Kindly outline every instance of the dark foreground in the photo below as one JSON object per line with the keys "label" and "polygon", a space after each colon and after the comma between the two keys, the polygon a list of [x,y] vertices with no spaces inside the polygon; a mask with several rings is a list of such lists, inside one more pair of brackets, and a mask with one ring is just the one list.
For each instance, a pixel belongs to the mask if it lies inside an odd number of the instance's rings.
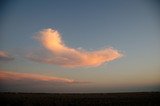
{"label": "dark foreground", "polygon": [[58,94],[40,93],[0,93],[0,106],[160,106],[160,93],[158,92],[150,92],[146,93],[104,93],[86,94]]}

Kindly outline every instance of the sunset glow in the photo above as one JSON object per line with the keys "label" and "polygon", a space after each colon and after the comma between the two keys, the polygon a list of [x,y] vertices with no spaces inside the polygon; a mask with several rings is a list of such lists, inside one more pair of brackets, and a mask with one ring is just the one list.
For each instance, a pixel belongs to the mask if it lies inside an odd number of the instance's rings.
{"label": "sunset glow", "polygon": [[97,93],[120,92],[148,92],[152,91],[155,92],[160,91],[160,43],[159,6],[159,2],[155,0],[3,0],[1,3],[1,7],[0,11],[1,15],[0,22],[0,92],[16,92],[63,93]]}

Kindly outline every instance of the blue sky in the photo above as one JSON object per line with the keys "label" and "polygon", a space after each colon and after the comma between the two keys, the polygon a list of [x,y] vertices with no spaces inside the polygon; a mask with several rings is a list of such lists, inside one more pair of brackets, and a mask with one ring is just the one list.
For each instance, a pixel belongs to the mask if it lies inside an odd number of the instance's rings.
{"label": "blue sky", "polygon": [[[92,83],[77,85],[73,85],[69,88],[76,90],[74,92],[87,92],[91,91],[96,92],[109,92],[116,91],[114,92],[127,91],[157,91],[160,84],[159,75],[160,77],[160,51],[159,47],[160,45],[159,8],[155,1],[147,0],[83,0],[30,0],[32,1],[23,0],[9,1],[8,2],[4,2],[1,10],[0,27],[0,50],[8,52],[14,59],[14,60],[0,63],[1,70],[4,70],[13,72],[34,73],[49,76],[53,76],[73,79],[77,81],[84,81]],[[40,31],[47,28],[51,28],[59,32],[64,42],[69,47],[76,48],[82,48],[88,51],[94,51],[110,47],[120,51],[124,56],[120,58],[103,64],[97,67],[88,67],[68,68],[53,64],[49,64],[32,61],[26,58],[26,54],[33,51],[36,52],[41,52],[41,49],[45,49],[33,37]],[[60,89],[63,91],[54,90],[48,92],[73,92],[68,90],[68,86]],[[47,90],[43,91],[47,93]],[[31,91],[35,90],[30,89]],[[10,90],[12,90],[11,86]]]}

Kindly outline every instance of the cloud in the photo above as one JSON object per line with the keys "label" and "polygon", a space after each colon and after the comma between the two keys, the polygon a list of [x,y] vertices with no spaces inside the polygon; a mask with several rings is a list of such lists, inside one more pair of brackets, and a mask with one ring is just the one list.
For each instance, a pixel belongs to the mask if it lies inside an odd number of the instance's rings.
{"label": "cloud", "polygon": [[0,49],[0,61],[10,61],[15,59],[10,55],[10,54],[5,51],[1,51]]}
{"label": "cloud", "polygon": [[72,79],[64,78],[60,77],[48,76],[38,74],[24,73],[15,72],[0,70],[0,92],[65,92],[70,91],[71,93],[72,89],[70,88],[80,86],[83,84],[87,84],[90,82],[76,81]]}
{"label": "cloud", "polygon": [[68,67],[94,67],[99,66],[104,63],[107,62],[114,60],[121,57],[122,55],[119,51],[112,48],[106,48],[101,50],[95,51],[87,51],[80,49],[76,49],[66,46],[61,37],[61,36],[58,31],[51,29],[45,29],[41,31],[40,31],[36,37],[35,35],[35,39],[36,39],[44,46],[46,50],[52,54],[51,56],[43,56],[32,54],[28,55],[28,58],[35,61],[58,65]]}
{"label": "cloud", "polygon": [[14,81],[18,81],[27,80],[25,81],[29,80],[36,81],[52,82],[56,83],[54,82],[59,83],[74,83],[78,82],[71,79],[57,77],[47,76],[36,74],[22,73],[15,72],[5,71],[0,71],[0,80],[3,81],[8,81],[6,80]]}

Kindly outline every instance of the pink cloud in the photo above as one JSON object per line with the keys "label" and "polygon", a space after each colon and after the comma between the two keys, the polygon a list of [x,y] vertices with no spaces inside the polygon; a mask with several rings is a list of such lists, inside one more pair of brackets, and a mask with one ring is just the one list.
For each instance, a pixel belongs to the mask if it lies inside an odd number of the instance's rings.
{"label": "pink cloud", "polygon": [[39,74],[27,73],[13,72],[4,70],[0,70],[0,92],[72,92],[72,87],[75,88],[73,87],[81,86],[81,84],[87,84],[91,82],[76,81],[72,79],[59,77],[52,76],[48,76]]}
{"label": "pink cloud", "polygon": [[0,50],[0,61],[7,61],[14,60],[14,59],[8,52]]}
{"label": "pink cloud", "polygon": [[19,81],[24,80],[28,81],[26,80],[39,81],[50,82],[65,83],[73,83],[78,82],[71,79],[65,78],[64,78],[49,76],[42,75],[36,74],[22,73],[15,72],[5,71],[0,71],[0,80],[3,81],[8,81],[6,80],[15,81]]}
{"label": "pink cloud", "polygon": [[66,46],[61,37],[61,36],[58,31],[51,29],[45,29],[41,31],[40,31],[37,36],[34,37],[44,46],[46,50],[52,54],[51,56],[40,56],[33,54],[28,55],[28,57],[32,60],[46,63],[60,65],[60,66],[71,67],[94,67],[102,65],[102,64],[116,59],[121,57],[122,55],[119,51],[112,48],[106,48],[101,50],[95,51],[87,51],[73,48]]}

